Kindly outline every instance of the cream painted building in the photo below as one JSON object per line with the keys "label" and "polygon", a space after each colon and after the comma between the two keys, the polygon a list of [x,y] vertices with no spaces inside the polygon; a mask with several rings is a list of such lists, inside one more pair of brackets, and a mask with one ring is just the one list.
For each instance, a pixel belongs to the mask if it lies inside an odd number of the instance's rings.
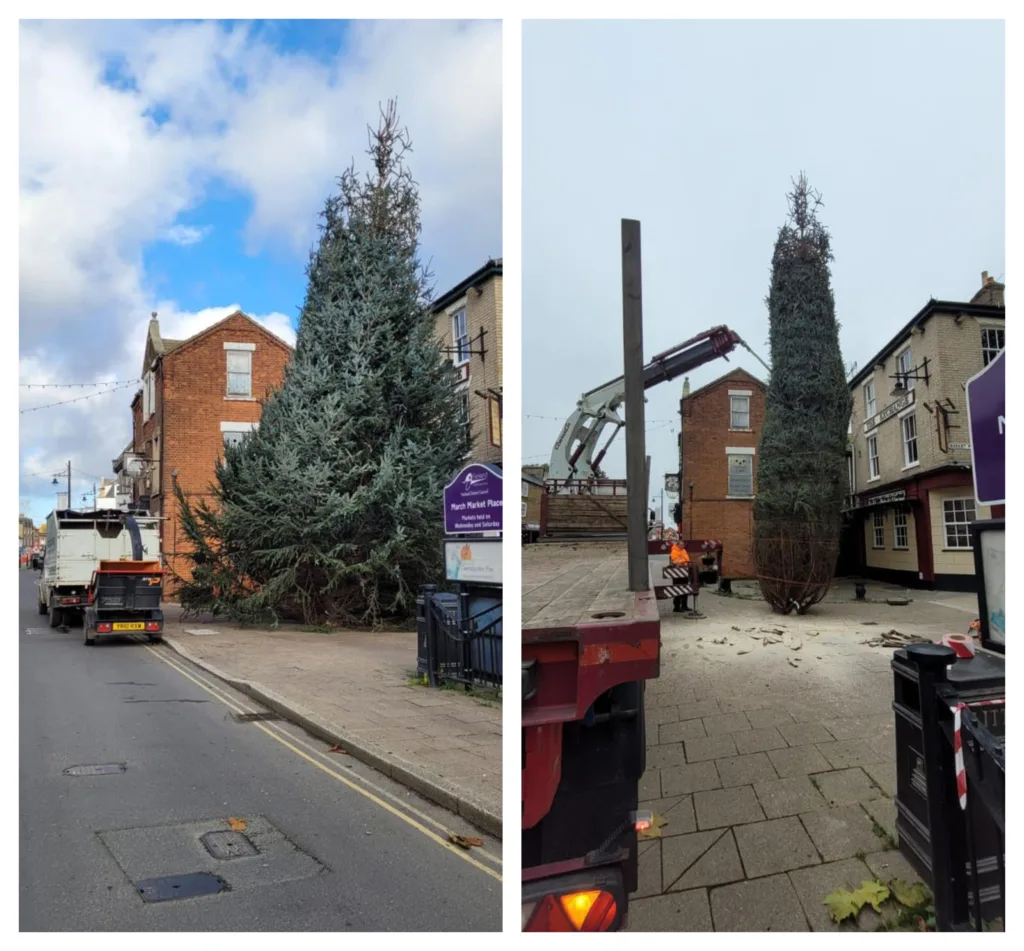
{"label": "cream painted building", "polygon": [[458,372],[457,392],[462,405],[464,423],[469,429],[471,440],[470,461],[502,464],[501,438],[502,420],[502,259],[487,260],[485,265],[437,299],[432,307],[441,348]]}
{"label": "cream painted building", "polygon": [[982,287],[970,302],[929,301],[851,381],[853,411],[851,419],[853,539],[859,550],[853,559],[864,576],[920,587],[974,590],[974,560],[969,523],[1004,514],[976,505],[974,498],[965,386],[1005,345],[1004,286],[983,272]]}

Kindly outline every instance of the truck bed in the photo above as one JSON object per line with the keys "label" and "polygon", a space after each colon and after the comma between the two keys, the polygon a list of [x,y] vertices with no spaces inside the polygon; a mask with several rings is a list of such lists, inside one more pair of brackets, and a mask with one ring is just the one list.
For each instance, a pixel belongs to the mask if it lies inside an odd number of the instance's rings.
{"label": "truck bed", "polygon": [[532,632],[613,620],[619,624],[647,618],[643,607],[648,599],[629,590],[628,579],[627,546],[625,540],[609,542],[543,543],[524,547],[522,551],[522,626],[524,639]]}

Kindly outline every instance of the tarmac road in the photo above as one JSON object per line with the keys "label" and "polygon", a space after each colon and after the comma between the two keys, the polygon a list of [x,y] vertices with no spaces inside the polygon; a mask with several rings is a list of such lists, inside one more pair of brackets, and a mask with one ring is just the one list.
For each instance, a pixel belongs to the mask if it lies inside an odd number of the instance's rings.
{"label": "tarmac road", "polygon": [[[287,722],[236,718],[268,711],[185,662],[167,647],[125,638],[85,647],[81,628],[53,631],[36,611],[35,571],[20,573],[20,930],[27,931],[499,931],[501,926],[501,844],[346,755],[328,753],[324,744]],[[484,846],[465,851],[451,844],[448,833],[481,836]],[[97,775],[67,775],[67,768],[109,766]],[[207,887],[222,888],[217,893],[177,897]]]}

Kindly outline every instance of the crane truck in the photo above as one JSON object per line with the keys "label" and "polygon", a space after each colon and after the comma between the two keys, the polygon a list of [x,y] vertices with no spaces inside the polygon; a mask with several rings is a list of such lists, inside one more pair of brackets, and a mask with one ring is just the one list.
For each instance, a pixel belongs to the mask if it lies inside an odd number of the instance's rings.
{"label": "crane truck", "polygon": [[[638,887],[638,834],[652,818],[639,810],[639,783],[646,769],[645,684],[660,672],[660,622],[656,595],[648,577],[647,591],[629,590],[626,547],[623,543],[594,542],[584,545],[536,545],[523,548],[522,685],[522,925],[524,931],[613,931],[625,926],[629,894]],[[567,481],[592,479],[613,438],[626,424],[617,412],[626,402],[626,375],[583,394],[553,447],[548,475],[551,492],[567,491]],[[719,325],[657,355],[642,368],[643,391],[747,345],[729,328]],[[601,435],[611,425],[614,431],[599,450]]]}

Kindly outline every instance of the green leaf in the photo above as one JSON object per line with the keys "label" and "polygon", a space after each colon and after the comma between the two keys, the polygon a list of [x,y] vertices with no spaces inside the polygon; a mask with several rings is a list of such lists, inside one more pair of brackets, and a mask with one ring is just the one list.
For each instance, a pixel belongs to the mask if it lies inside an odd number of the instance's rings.
{"label": "green leaf", "polygon": [[924,908],[931,899],[931,893],[923,883],[918,882],[911,885],[900,879],[893,879],[889,883],[890,892],[897,902],[908,908]]}
{"label": "green leaf", "polygon": [[861,907],[852,893],[844,889],[838,889],[824,899],[823,903],[828,907],[830,917],[834,923],[838,923],[849,917],[856,917]]}
{"label": "green leaf", "polygon": [[852,896],[854,900],[858,902],[858,909],[869,903],[876,912],[880,911],[880,904],[890,897],[890,889],[884,884],[877,880],[864,880]]}

